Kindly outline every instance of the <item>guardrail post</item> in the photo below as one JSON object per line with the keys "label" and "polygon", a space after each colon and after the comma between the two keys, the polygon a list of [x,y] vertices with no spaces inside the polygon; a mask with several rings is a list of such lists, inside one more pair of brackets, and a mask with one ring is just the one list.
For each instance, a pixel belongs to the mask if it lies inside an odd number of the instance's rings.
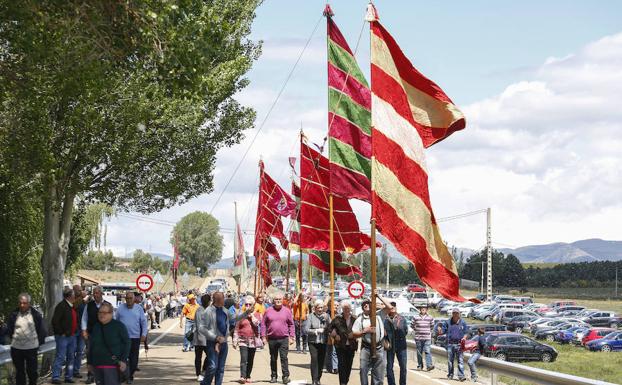
{"label": "guardrail post", "polygon": [[498,376],[495,372],[491,373],[491,385],[498,385]]}

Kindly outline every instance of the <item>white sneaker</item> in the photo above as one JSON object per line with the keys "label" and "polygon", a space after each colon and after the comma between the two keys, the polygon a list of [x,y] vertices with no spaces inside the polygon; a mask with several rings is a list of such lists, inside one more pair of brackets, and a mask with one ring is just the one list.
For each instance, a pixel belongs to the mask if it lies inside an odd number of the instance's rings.
{"label": "white sneaker", "polygon": [[204,378],[204,376],[203,375],[199,375],[197,379],[198,382],[201,382]]}

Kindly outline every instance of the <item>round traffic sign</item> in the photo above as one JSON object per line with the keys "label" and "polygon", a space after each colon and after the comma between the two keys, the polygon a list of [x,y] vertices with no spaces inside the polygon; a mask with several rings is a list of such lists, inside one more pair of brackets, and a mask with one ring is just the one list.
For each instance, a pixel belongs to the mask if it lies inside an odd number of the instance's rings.
{"label": "round traffic sign", "polygon": [[150,291],[154,284],[154,282],[153,278],[150,275],[146,274],[141,274],[137,277],[136,282],[136,286],[138,290],[145,292]]}
{"label": "round traffic sign", "polygon": [[364,295],[365,289],[364,285],[362,282],[357,280],[358,281],[353,281],[349,284],[347,289],[350,296],[354,299],[360,298]]}

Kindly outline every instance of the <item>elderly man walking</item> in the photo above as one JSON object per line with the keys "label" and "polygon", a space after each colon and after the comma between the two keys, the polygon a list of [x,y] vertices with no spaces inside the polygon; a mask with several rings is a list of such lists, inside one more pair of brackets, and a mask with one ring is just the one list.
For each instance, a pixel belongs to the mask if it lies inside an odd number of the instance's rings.
{"label": "elderly man walking", "polygon": [[[384,326],[380,316],[376,315],[376,326],[372,328],[370,315],[371,309],[371,300],[365,300],[362,304],[363,313],[356,319],[352,328],[352,333],[355,338],[362,338],[360,357],[360,379],[361,385],[368,385],[369,381],[368,376],[371,368],[372,385],[382,385],[384,380],[385,359],[385,354],[382,341],[385,335]],[[371,343],[372,333],[375,333],[375,358],[372,358]]]}
{"label": "elderly man walking", "polygon": [[[203,318],[205,323],[201,322],[198,332],[206,337],[206,346],[208,361],[208,366],[204,378],[201,382],[201,385],[211,385],[213,381],[215,385],[222,385],[224,374],[224,370],[226,359],[228,352],[227,336],[229,335],[229,327],[231,320],[231,315],[224,307],[224,294],[220,292],[213,293],[212,304],[205,311]],[[250,307],[244,312],[232,319],[234,324],[240,320],[245,318],[252,312],[252,308]]]}
{"label": "elderly man walking", "polygon": [[[88,350],[90,345],[89,338],[93,331],[94,326],[99,323],[98,314],[99,310],[103,303],[109,303],[103,300],[103,290],[101,286],[95,286],[92,291],[92,299],[87,303],[82,315],[81,324],[82,336],[86,342],[87,348],[87,365],[88,363]],[[92,384],[95,380],[92,372],[88,369],[87,375],[86,384]]]}
{"label": "elderly man walking", "polygon": [[295,335],[293,317],[290,309],[283,305],[283,298],[282,294],[276,294],[273,299],[273,306],[267,309],[263,317],[260,330],[264,343],[269,345],[271,374],[271,383],[277,383],[277,357],[280,356],[281,366],[283,376],[282,378],[283,384],[290,383],[288,361],[288,357],[289,345],[293,344]]}
{"label": "elderly man walking", "polygon": [[447,347],[446,347],[448,358],[448,379],[453,379],[454,373],[454,360],[457,359],[458,363],[458,381],[466,381],[464,373],[464,359],[463,352],[461,348],[461,342],[466,340],[466,334],[468,330],[466,322],[460,318],[460,309],[454,308],[450,319],[440,324],[438,328],[438,334],[447,334]]}
{"label": "elderly man walking", "polygon": [[90,338],[90,346],[87,352],[89,371],[93,373],[96,380],[97,385],[120,385],[120,380],[119,371],[126,371],[126,361],[128,357],[130,349],[130,342],[127,329],[123,323],[113,319],[113,306],[106,302],[98,310],[97,314],[99,322],[94,325]]}
{"label": "elderly man walking", "polygon": [[10,314],[7,323],[7,335],[11,337],[11,358],[16,370],[16,385],[26,385],[26,375],[27,373],[29,385],[36,385],[38,376],[38,367],[37,354],[39,346],[45,343],[46,332],[45,327],[41,313],[31,307],[31,297],[28,293],[23,293],[18,296],[18,308]]}
{"label": "elderly man walking", "polygon": [[76,340],[75,336],[78,329],[78,316],[77,311],[74,307],[75,295],[73,289],[66,287],[63,291],[63,300],[56,305],[52,319],[52,326],[56,344],[56,353],[54,362],[52,368],[52,384],[61,384],[62,367],[65,365],[65,383],[74,383],[73,376],[73,372],[74,358],[76,346]]}
{"label": "elderly man walking", "polygon": [[126,304],[120,304],[114,318],[124,324],[127,330],[130,339],[129,364],[129,378],[126,384],[132,384],[134,379],[134,374],[138,365],[140,344],[146,340],[148,330],[146,317],[143,308],[139,305],[135,304],[135,294],[129,291],[125,296]]}

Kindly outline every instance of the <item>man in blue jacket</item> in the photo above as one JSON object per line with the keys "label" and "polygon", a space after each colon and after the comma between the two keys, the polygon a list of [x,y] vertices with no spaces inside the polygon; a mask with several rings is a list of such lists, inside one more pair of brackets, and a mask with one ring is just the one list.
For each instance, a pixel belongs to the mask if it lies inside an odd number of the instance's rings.
{"label": "man in blue jacket", "polygon": [[447,347],[446,347],[448,358],[448,379],[453,379],[454,373],[454,361],[457,357],[458,363],[458,377],[459,381],[465,381],[466,379],[464,373],[464,359],[461,344],[467,339],[466,335],[468,327],[465,321],[461,319],[460,309],[454,308],[452,311],[452,317],[446,321],[439,324],[438,331],[438,335],[446,334],[447,338]]}
{"label": "man in blue jacket", "polygon": [[382,297],[377,296],[385,305],[385,309],[386,317],[384,322],[389,348],[386,352],[387,356],[386,364],[388,369],[386,369],[388,385],[396,385],[394,370],[394,361],[396,357],[400,368],[399,385],[406,385],[407,373],[407,345],[406,340],[408,332],[408,325],[406,319],[397,313],[396,302],[387,303]]}

